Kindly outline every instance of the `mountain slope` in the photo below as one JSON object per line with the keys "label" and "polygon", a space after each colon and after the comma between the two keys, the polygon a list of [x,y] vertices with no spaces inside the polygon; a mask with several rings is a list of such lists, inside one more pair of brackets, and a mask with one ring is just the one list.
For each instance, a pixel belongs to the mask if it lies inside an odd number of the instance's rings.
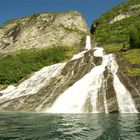
{"label": "mountain slope", "polygon": [[75,11],[68,11],[64,12],[60,12],[35,14],[30,16],[12,20],[8,21],[2,26],[0,28],[0,89],[3,88],[3,84],[10,84],[17,83],[27,77],[34,72],[47,65],[55,64],[59,62],[62,62],[67,59],[71,57],[75,53],[80,51],[83,46],[83,42],[85,39],[87,34],[90,34],[89,30],[85,21],[79,12]]}
{"label": "mountain slope", "polygon": [[27,49],[36,48],[38,49],[51,47],[56,46],[62,46],[75,47],[79,46],[83,38],[85,38],[85,35],[89,33],[89,31],[85,21],[79,12],[75,11],[65,11],[67,12],[53,13],[49,13],[35,14],[31,16],[26,17],[13,20],[7,22],[2,26],[0,28],[0,53],[7,53],[16,51],[22,49]]}
{"label": "mountain slope", "polygon": [[120,43],[128,43],[129,39],[129,35],[131,31],[137,30],[136,26],[137,27],[140,27],[140,1],[138,0],[129,0],[128,2],[121,4],[111,9],[111,10],[104,14],[93,22],[91,30],[92,34],[94,34],[94,36],[96,40],[99,44]]}
{"label": "mountain slope", "polygon": [[[111,53],[115,53],[117,57],[121,72],[131,79],[137,79],[139,83],[140,75],[140,60],[139,55],[140,49],[140,35],[139,31],[140,27],[140,1],[138,0],[128,0],[128,2],[123,3],[113,8],[94,21],[91,30],[95,40],[98,45],[102,45],[106,52]],[[136,49],[135,44],[137,44],[137,48]],[[131,38],[131,34],[133,35]]]}

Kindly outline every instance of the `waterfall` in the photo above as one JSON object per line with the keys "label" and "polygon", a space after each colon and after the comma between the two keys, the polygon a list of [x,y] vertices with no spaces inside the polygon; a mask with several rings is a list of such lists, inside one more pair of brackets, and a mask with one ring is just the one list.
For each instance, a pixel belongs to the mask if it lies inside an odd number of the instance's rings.
{"label": "waterfall", "polygon": [[113,82],[114,88],[116,92],[116,95],[118,103],[120,113],[138,113],[137,109],[136,108],[133,100],[131,94],[121,82],[119,79],[119,78],[116,73],[117,73],[118,67],[118,66],[115,60],[115,56],[112,54],[109,55],[110,66],[109,66],[114,78]]}
{"label": "waterfall", "polygon": [[[44,112],[55,113],[83,113],[83,109],[87,98],[90,96],[91,98],[91,102],[93,109],[93,111],[91,112],[98,113],[99,113],[96,104],[97,106],[97,95],[99,91],[100,87],[102,83],[102,68],[104,67],[100,66],[96,66],[98,67],[93,68],[91,72],[85,75],[81,80],[77,81],[74,85],[69,88],[63,93],[61,94],[50,109],[46,110],[44,110]],[[101,71],[98,70],[100,70],[101,68]]]}
{"label": "waterfall", "polygon": [[90,50],[91,48],[91,39],[89,35],[87,35],[86,40],[86,42],[85,49]]}
{"label": "waterfall", "polygon": [[18,98],[23,96],[35,94],[48,83],[49,83],[50,79],[58,75],[65,65],[65,63],[58,63],[60,64],[56,64],[51,66],[47,66],[43,68],[39,71],[34,73],[30,78],[26,80],[18,86],[16,87],[10,86],[8,87],[4,90],[0,91],[1,94],[3,94],[0,98],[0,103],[6,101],[10,99],[13,99]]}
{"label": "waterfall", "polygon": [[108,66],[113,75],[113,79],[114,77],[113,82],[114,88],[116,92],[116,95],[118,103],[120,113],[138,113],[138,110],[137,110],[134,102],[130,92],[128,91],[121,81],[120,81],[118,76],[117,75],[118,66],[115,60],[115,56],[112,54],[110,54],[109,56],[108,54],[109,64]]}
{"label": "waterfall", "polygon": [[115,60],[115,56],[112,54],[106,55],[103,48],[100,48],[96,47],[93,55],[96,57],[102,57],[102,64],[93,68],[92,70],[81,79],[75,83],[59,96],[54,103],[51,108],[42,111],[45,111],[43,112],[56,113],[84,113],[85,103],[87,103],[91,105],[92,111],[90,112],[96,113],[100,113],[101,111],[99,107],[98,106],[98,96],[103,93],[104,95],[104,108],[105,113],[109,113],[108,109],[106,95],[106,89],[105,85],[104,72],[106,68],[112,73],[113,77],[113,85],[116,92],[117,102],[118,100],[118,105],[120,113],[136,113],[138,112],[135,106],[134,102],[130,93],[121,82],[118,77],[117,74],[118,66]]}
{"label": "waterfall", "polygon": [[[50,113],[90,113],[88,112],[97,113],[109,113],[109,109],[107,95],[107,89],[109,85],[107,83],[107,77],[105,75],[106,72],[112,76],[112,82],[113,80],[112,86],[114,89],[113,94],[116,99],[120,113],[136,113],[138,112],[130,92],[127,89],[120,80],[117,74],[118,68],[117,63],[115,59],[115,55],[111,54],[105,54],[104,49],[100,47],[91,48],[91,41],[90,36],[87,36],[86,41],[85,50],[73,56],[69,61],[65,63],[61,63],[50,66],[44,67],[40,71],[36,72],[29,78],[16,87],[12,86],[7,87],[7,89],[0,91],[1,96],[0,97],[0,104],[7,102],[1,108],[9,105],[11,100],[15,99],[24,98],[18,102],[19,104],[23,102],[30,96],[37,95],[40,90],[46,86],[47,88],[44,93],[39,103],[35,108],[40,107],[39,111]],[[63,83],[70,79],[72,75],[75,75],[77,70],[75,67],[73,69],[69,72],[69,66],[70,65],[77,64],[73,66],[75,66],[79,63],[81,67],[79,67],[84,69],[85,63],[90,65],[89,71],[84,73],[77,81],[73,77],[74,82],[67,85],[65,89],[61,91],[61,89],[57,94],[57,88],[49,88],[53,91],[51,94],[48,88],[51,87],[51,80],[56,78],[55,85],[57,87],[59,87],[59,81],[61,81],[63,87]],[[100,58],[102,61],[100,65],[89,64],[88,59],[91,63],[95,59],[91,59],[91,55],[94,58]],[[40,94],[36,98],[40,98]],[[49,105],[47,107],[46,100]],[[67,76],[68,71],[70,76]],[[87,56],[89,59],[84,58]],[[58,76],[61,79],[57,79]],[[62,76],[64,78],[61,80]],[[31,104],[29,105],[34,106],[32,104]],[[65,66],[67,66],[66,68],[65,70]],[[48,99],[51,98],[51,100]],[[26,106],[27,105],[25,101]],[[31,102],[32,103],[32,99]]]}
{"label": "waterfall", "polygon": [[83,57],[86,51],[87,52],[89,50],[91,50],[91,39],[89,35],[87,35],[86,40],[86,44],[84,49],[85,50],[73,56],[71,60],[73,60]]}
{"label": "waterfall", "polygon": [[10,85],[5,89],[0,91],[0,94],[4,94],[2,95],[12,92],[14,90],[15,90],[16,87],[12,85]]}
{"label": "waterfall", "polygon": [[[103,77],[103,73],[108,62],[109,61],[105,58],[107,57],[105,55],[102,64],[99,66],[94,67],[92,70],[81,79],[74,84],[74,85],[69,88],[63,93],[61,94],[50,109],[46,110],[44,110],[44,112],[55,113],[83,113],[83,109],[87,98],[90,97],[90,101],[92,106],[92,112],[95,113],[100,113],[100,110],[98,110],[97,105],[98,100],[97,99],[99,93],[100,95],[100,90],[103,83],[104,82]],[[102,48],[96,48],[94,54],[94,56],[99,57],[103,57],[104,53]],[[108,113],[107,109],[106,112],[107,113]]]}

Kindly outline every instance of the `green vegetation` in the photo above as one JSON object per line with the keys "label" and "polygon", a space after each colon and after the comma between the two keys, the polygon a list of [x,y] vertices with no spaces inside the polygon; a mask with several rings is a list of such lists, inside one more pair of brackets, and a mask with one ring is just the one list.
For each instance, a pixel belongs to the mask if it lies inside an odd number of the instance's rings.
{"label": "green vegetation", "polygon": [[104,45],[103,47],[106,53],[114,53],[118,52],[123,48],[123,44],[107,44],[109,45]]}
{"label": "green vegetation", "polygon": [[128,43],[129,41],[130,32],[137,30],[136,26],[137,27],[140,26],[140,17],[129,17],[131,18],[127,18],[123,20],[116,22],[112,24],[105,24],[101,26],[97,26],[96,32],[94,34],[95,37],[97,42],[101,44],[119,43]]}
{"label": "green vegetation", "polygon": [[139,15],[139,7],[135,7],[135,6],[140,4],[140,1],[138,0],[128,0],[128,2],[123,3],[119,5],[118,5],[102,15],[102,16],[97,19],[96,19],[94,23],[98,23],[98,25],[99,25],[103,24],[108,23],[115,17],[120,14],[134,13],[132,14],[135,15]]}
{"label": "green vegetation", "polygon": [[127,75],[132,76],[140,76],[140,68],[132,68],[124,67],[123,69],[123,73],[124,71]]}
{"label": "green vegetation", "polygon": [[[117,54],[117,58],[120,63],[120,67],[123,72],[129,76],[140,76],[140,26],[140,0],[128,0],[128,2],[123,3],[113,8],[94,21],[94,22],[91,28],[91,32],[96,41],[98,45],[102,45],[106,52],[107,53],[113,53]],[[128,17],[121,20],[113,22],[114,18],[120,15],[126,15],[126,17]]]}
{"label": "green vegetation", "polygon": [[139,25],[136,29],[136,30],[131,31],[129,40],[130,46],[129,48],[132,49],[136,48],[140,48],[140,27]]}
{"label": "green vegetation", "polygon": [[125,61],[126,61],[132,64],[140,64],[140,49],[131,49],[133,50],[129,50],[125,52],[124,51],[124,55]]}
{"label": "green vegetation", "polygon": [[[124,52],[120,50],[124,49],[123,48],[123,44],[110,44],[108,45],[104,45],[103,47],[106,53],[116,53],[121,52],[123,56],[123,60],[124,60],[130,63],[131,64],[140,64],[140,49],[136,48],[138,49],[126,49],[128,50]],[[127,45],[126,47],[128,47]]]}
{"label": "green vegetation", "polygon": [[[126,47],[127,49],[126,51],[122,51],[122,50],[124,46],[124,44],[107,44],[109,45],[104,45],[103,47],[106,53],[113,53],[119,56],[117,57],[118,61],[123,62],[125,62],[129,64],[127,65],[126,65],[122,67],[121,67],[123,72],[129,76],[140,76],[140,67],[139,69],[140,61],[140,49],[138,48],[136,49],[132,48],[134,49],[129,49],[129,48],[128,44]],[[133,66],[134,65],[136,66]]]}
{"label": "green vegetation", "polygon": [[45,66],[46,66],[61,62],[69,58],[75,53],[78,51],[78,50],[64,46],[56,46],[58,47],[54,47],[43,50],[32,50],[34,49],[28,50],[22,50],[21,53],[14,55],[9,55],[3,58],[0,58],[0,85],[6,84],[10,84],[17,83],[23,78],[36,71]]}
{"label": "green vegetation", "polygon": [[[106,13],[104,14],[99,18],[95,20],[91,28],[91,32],[94,36],[96,40],[97,43],[101,45],[116,43],[128,43],[129,41],[130,32],[136,30],[136,27],[140,28],[140,7],[135,5],[140,4],[140,1],[138,0],[129,0],[128,2],[121,4],[120,5],[115,7]],[[130,17],[124,19],[119,21],[113,22],[115,23],[109,23],[117,16],[119,15],[130,15]]]}

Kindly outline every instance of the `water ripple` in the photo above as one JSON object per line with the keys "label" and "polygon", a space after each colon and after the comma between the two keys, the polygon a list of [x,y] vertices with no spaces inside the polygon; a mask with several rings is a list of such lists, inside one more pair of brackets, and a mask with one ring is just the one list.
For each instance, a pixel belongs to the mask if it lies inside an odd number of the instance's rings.
{"label": "water ripple", "polygon": [[139,140],[140,138],[140,115],[138,114],[83,114],[37,114],[9,112],[1,112],[0,115],[0,140]]}

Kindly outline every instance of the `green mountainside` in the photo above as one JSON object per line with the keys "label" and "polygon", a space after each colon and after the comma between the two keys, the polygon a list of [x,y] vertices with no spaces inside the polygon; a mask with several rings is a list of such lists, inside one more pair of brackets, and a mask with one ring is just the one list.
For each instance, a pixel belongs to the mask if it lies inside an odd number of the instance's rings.
{"label": "green mountainside", "polygon": [[128,2],[124,3],[121,4],[113,8],[109,11],[97,19],[96,19],[92,25],[91,31],[94,36],[99,44],[119,43],[128,43],[129,39],[129,35],[131,31],[133,31],[137,30],[137,27],[140,27],[140,0],[129,0]]}
{"label": "green mountainside", "polygon": [[91,32],[96,43],[99,45],[103,46],[103,47],[107,53],[115,53],[120,67],[120,71],[127,75],[127,77],[140,77],[140,0],[128,0],[128,2],[123,3],[113,8],[94,21],[91,28]]}
{"label": "green mountainside", "polygon": [[69,58],[78,51],[77,49],[73,48],[73,49],[69,47],[65,46],[56,46],[56,47],[40,50],[34,49],[26,50],[22,50],[17,54],[13,55],[9,55],[5,57],[1,58],[0,56],[0,85],[10,84],[17,83],[24,80],[34,72],[39,70],[44,67],[47,66],[61,62]]}

